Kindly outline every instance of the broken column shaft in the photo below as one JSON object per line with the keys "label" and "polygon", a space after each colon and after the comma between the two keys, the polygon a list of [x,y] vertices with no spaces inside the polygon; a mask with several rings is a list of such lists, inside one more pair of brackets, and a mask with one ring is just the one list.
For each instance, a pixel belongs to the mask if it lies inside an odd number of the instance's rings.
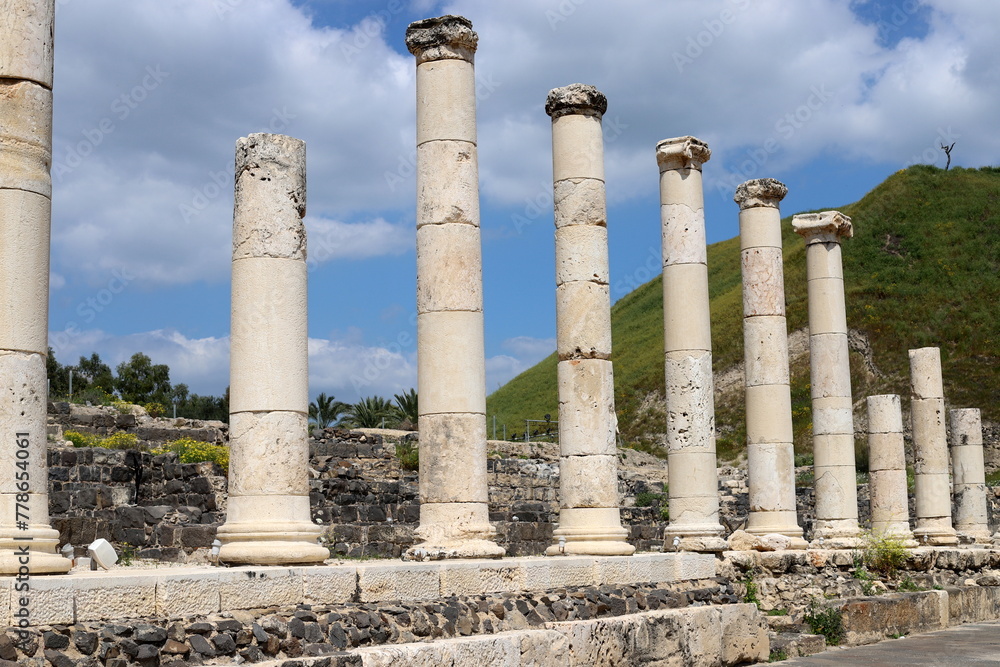
{"label": "broken column shaft", "polygon": [[417,290],[420,524],[415,535],[420,542],[407,552],[408,557],[498,557],[505,550],[493,542],[495,528],[489,523],[486,457],[485,363],[477,152],[474,59],[478,38],[469,20],[456,15],[413,22],[406,31],[406,46],[416,59],[417,135]]}
{"label": "broken column shaft", "polygon": [[982,427],[980,409],[954,409],[949,411],[951,432],[950,446],[953,474],[955,506],[955,530],[981,544],[991,543],[992,539],[988,524],[987,504]]}
{"label": "broken column shaft", "polygon": [[872,534],[877,537],[887,536],[901,540],[907,548],[917,546],[909,526],[907,478],[902,416],[899,395],[878,395],[867,397],[871,524]]}
{"label": "broken column shaft", "polygon": [[306,236],[302,220],[306,206],[305,142],[291,137],[260,133],[239,139],[236,148],[232,278],[229,498],[226,523],[218,529],[221,562],[240,564],[285,564],[319,562],[330,556],[326,548],[316,543],[322,529],[311,521],[308,478],[308,370]]}
{"label": "broken column shaft", "polygon": [[956,532],[952,525],[948,451],[945,420],[945,408],[939,347],[928,347],[909,351],[911,378],[911,416],[913,437],[916,517],[914,535],[923,545],[940,546],[957,544]]}
{"label": "broken column shaft", "polygon": [[669,545],[675,537],[679,549],[711,552],[725,550],[724,530],[719,521],[719,500],[716,452],[711,333],[702,175],[702,165],[712,156],[707,144],[693,137],[687,136],[660,141],[655,149],[660,172],[660,201],[662,237],[665,389],[668,465],[669,523],[664,536]]}
{"label": "broken column shaft", "polygon": [[750,180],[738,186],[734,199],[739,206],[743,298],[747,444],[750,509],[746,531],[758,535],[776,533],[792,538],[791,548],[806,548],[802,528],[797,524],[792,423],[779,204],[787,193],[787,188],[774,178]]}
{"label": "broken column shaft", "polygon": [[635,548],[624,541],[628,534],[620,520],[613,371],[611,359],[611,325],[602,128],[601,120],[607,106],[606,97],[592,86],[576,84],[549,91],[545,109],[552,119],[553,172],[555,212],[556,283],[560,467],[560,522],[553,534],[558,543],[548,548],[547,554],[631,555]]}

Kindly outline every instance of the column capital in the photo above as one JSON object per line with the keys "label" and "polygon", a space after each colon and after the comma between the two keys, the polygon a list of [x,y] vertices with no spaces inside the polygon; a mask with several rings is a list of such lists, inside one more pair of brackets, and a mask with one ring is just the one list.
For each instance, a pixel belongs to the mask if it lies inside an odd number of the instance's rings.
{"label": "column capital", "polygon": [[607,108],[607,99],[604,94],[591,85],[575,83],[566,86],[550,90],[547,96],[545,107],[546,113],[554,119],[567,115],[585,115],[602,117]]}
{"label": "column capital", "polygon": [[853,232],[851,218],[837,211],[826,211],[818,213],[801,214],[793,216],[792,227],[794,231],[804,237],[807,245],[816,243],[839,242],[841,238],[852,238]]}
{"label": "column capital", "polygon": [[656,156],[660,171],[674,170],[684,168],[692,168],[700,170],[703,164],[711,158],[711,151],[706,143],[692,136],[683,136],[662,140],[656,144]]}
{"label": "column capital", "polygon": [[744,182],[737,187],[733,200],[738,204],[741,210],[757,207],[764,207],[779,208],[779,203],[787,194],[787,186],[774,178],[762,178]]}
{"label": "column capital", "polygon": [[454,15],[446,15],[439,17],[424,19],[411,23],[406,30],[405,41],[408,50],[417,58],[417,64],[438,60],[455,59],[473,62],[478,43],[478,35],[472,28],[472,22],[465,17]]}

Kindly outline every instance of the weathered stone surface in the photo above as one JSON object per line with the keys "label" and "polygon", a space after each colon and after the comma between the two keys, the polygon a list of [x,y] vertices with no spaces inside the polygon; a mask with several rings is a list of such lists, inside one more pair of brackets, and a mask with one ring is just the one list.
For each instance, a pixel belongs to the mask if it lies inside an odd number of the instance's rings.
{"label": "weathered stone surface", "polygon": [[405,39],[406,45],[411,54],[416,56],[418,65],[425,62],[442,59],[462,59],[471,61],[478,45],[478,36],[472,29],[472,23],[465,17],[453,15],[425,19],[411,23],[407,29]]}
{"label": "weathered stone surface", "polygon": [[545,107],[545,112],[554,119],[561,116],[573,114],[596,115],[603,115],[607,109],[607,97],[592,85],[577,83],[566,86],[550,90],[547,96]]}
{"label": "weathered stone surface", "polygon": [[745,182],[738,186],[734,195],[734,201],[739,205],[741,210],[757,207],[763,207],[778,208],[780,202],[787,194],[787,186],[773,178],[763,178]]}

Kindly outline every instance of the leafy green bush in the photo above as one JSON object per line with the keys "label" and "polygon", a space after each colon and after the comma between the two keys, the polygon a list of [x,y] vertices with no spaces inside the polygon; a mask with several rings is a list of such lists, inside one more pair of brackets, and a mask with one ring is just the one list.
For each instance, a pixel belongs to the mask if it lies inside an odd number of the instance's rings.
{"label": "leafy green bush", "polygon": [[647,507],[655,505],[659,503],[664,494],[647,491],[641,491],[636,494],[635,501],[635,507]]}
{"label": "leafy green bush", "polygon": [[134,405],[126,401],[116,399],[111,402],[111,406],[121,414],[130,414],[132,409]]}
{"label": "leafy green bush", "polygon": [[396,455],[400,462],[400,467],[405,470],[414,471],[419,470],[419,448],[414,442],[403,442],[396,444],[395,451]]}
{"label": "leafy green bush", "polygon": [[98,438],[94,434],[83,433],[76,431],[70,430],[64,432],[64,438],[72,443],[74,447],[80,448],[97,446]]}
{"label": "leafy green bush", "polygon": [[139,441],[135,434],[119,432],[101,440],[94,446],[110,449],[115,449],[126,450],[139,448]]}
{"label": "leafy green bush", "polygon": [[228,473],[230,452],[228,447],[186,438],[182,438],[171,442],[154,451],[153,454],[161,454],[167,452],[175,452],[178,456],[178,460],[183,463],[213,462]]}
{"label": "leafy green bush", "polygon": [[762,603],[759,597],[759,590],[755,578],[756,570],[752,568],[747,571],[743,582],[745,590],[742,600],[745,603],[751,603],[757,606],[759,610]]}
{"label": "leafy green bush", "polygon": [[813,634],[819,634],[825,637],[827,645],[837,646],[844,640],[845,630],[843,626],[843,616],[840,609],[833,607],[822,608],[814,599],[803,617]]}
{"label": "leafy green bush", "polygon": [[167,410],[163,404],[155,402],[151,402],[144,405],[143,406],[149,416],[155,418],[161,417],[165,415]]}

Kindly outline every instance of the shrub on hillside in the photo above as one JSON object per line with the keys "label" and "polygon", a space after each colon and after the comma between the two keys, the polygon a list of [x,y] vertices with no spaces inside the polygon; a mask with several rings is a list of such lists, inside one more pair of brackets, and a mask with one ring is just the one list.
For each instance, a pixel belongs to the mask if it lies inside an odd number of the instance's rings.
{"label": "shrub on hillside", "polygon": [[212,462],[216,464],[228,474],[230,449],[225,446],[194,440],[190,438],[181,438],[165,445],[152,453],[161,454],[167,452],[175,452],[178,456],[178,460],[182,463]]}

